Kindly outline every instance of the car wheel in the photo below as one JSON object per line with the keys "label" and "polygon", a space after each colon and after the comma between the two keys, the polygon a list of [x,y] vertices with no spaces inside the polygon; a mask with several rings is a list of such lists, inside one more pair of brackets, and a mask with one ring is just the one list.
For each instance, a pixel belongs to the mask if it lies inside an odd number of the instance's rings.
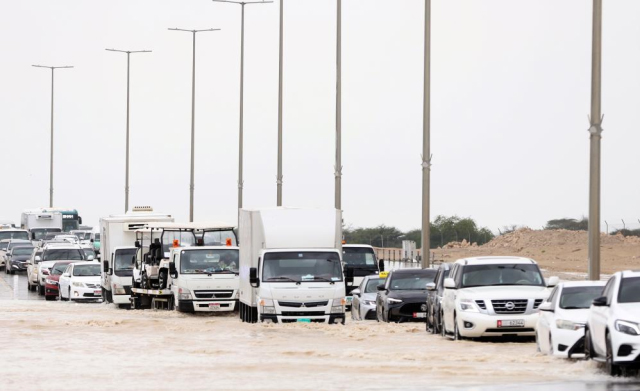
{"label": "car wheel", "polygon": [[550,333],[549,335],[549,355],[554,355],[554,347],[552,337]]}
{"label": "car wheel", "polygon": [[148,277],[147,277],[146,273],[142,273],[141,280],[141,288],[144,289],[150,289]]}
{"label": "car wheel", "polygon": [[68,295],[67,299],[68,301],[72,301],[71,290],[70,286],[68,289]]}
{"label": "car wheel", "polygon": [[167,285],[167,274],[166,270],[161,270],[158,277],[158,281],[159,289],[165,289]]}
{"label": "car wheel", "polygon": [[614,364],[613,356],[613,352],[611,340],[610,336],[607,332],[606,339],[606,371],[608,375],[613,376],[621,376],[621,370],[619,366]]}
{"label": "car wheel", "polygon": [[585,327],[585,332],[584,351],[585,359],[588,360],[593,358],[594,357],[593,350],[592,341],[589,329]]}
{"label": "car wheel", "polygon": [[64,298],[62,296],[61,289],[59,289],[58,292],[58,297],[60,301],[64,301]]}
{"label": "car wheel", "polygon": [[442,337],[446,337],[446,330],[444,318],[444,315],[441,311],[441,335]]}
{"label": "car wheel", "polygon": [[437,334],[436,335],[441,333],[442,325],[442,321],[441,316],[436,316],[434,313],[433,322],[434,323],[432,328],[433,330],[433,334]]}
{"label": "car wheel", "polygon": [[52,295],[46,295],[45,298],[46,301],[55,301],[56,299],[56,297]]}
{"label": "car wheel", "polygon": [[462,340],[462,336],[460,335],[457,320],[457,318],[454,314],[454,339],[455,341]]}
{"label": "car wheel", "polygon": [[171,311],[175,310],[175,297],[172,295],[171,295],[168,301],[168,310]]}
{"label": "car wheel", "polygon": [[536,332],[535,337],[536,347],[536,351],[537,353],[541,353],[541,350],[539,341],[539,337],[538,332]]}
{"label": "car wheel", "polygon": [[45,292],[45,290],[44,286],[42,286],[38,284],[37,288],[39,296],[43,296]]}

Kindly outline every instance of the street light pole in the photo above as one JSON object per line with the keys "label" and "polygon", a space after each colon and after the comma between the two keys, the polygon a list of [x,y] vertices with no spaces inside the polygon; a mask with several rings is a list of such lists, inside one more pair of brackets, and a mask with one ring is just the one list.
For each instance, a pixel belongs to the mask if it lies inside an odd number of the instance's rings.
{"label": "street light pole", "polygon": [[283,36],[284,0],[280,0],[280,13],[279,36],[279,84],[278,107],[278,156],[277,171],[277,206],[282,206],[282,186],[283,182],[282,167],[282,139],[283,109]]}
{"label": "street light pole", "polygon": [[243,129],[244,121],[244,40],[245,28],[245,5],[258,4],[264,4],[273,3],[273,1],[243,1],[221,0],[212,0],[213,2],[237,4],[241,5],[241,33],[240,68],[240,86],[239,121],[239,156],[238,179],[238,210],[243,207],[243,151],[244,127]]}
{"label": "street light pole", "polygon": [[194,217],[194,170],[195,166],[194,162],[195,150],[195,85],[196,73],[195,75],[196,67],[196,33],[203,32],[218,31],[221,29],[216,29],[190,30],[174,28],[168,28],[172,31],[178,31],[189,32],[193,34],[193,43],[192,76],[192,97],[191,120],[191,151],[190,174],[190,200],[189,221],[193,223]]}
{"label": "street light pole", "polygon": [[128,51],[113,49],[105,49],[105,50],[114,52],[127,53],[127,84],[126,107],[126,153],[125,176],[125,214],[129,209],[128,207],[129,203],[129,184],[130,140],[130,129],[129,125],[130,121],[130,54],[135,53],[147,53],[151,52],[150,50]]}
{"label": "street light pole", "polygon": [[50,125],[50,172],[49,207],[52,208],[53,206],[53,176],[54,136],[54,70],[56,69],[73,68],[73,66],[53,66],[31,65],[34,67],[42,68],[46,68],[51,70],[51,102]]}
{"label": "street light pole", "polygon": [[341,62],[341,37],[342,27],[341,29],[342,15],[341,11],[342,0],[337,0],[337,31],[336,54],[336,145],[335,168],[335,207],[337,210],[341,210],[341,184],[342,174],[341,151]]}
{"label": "street light pole", "polygon": [[431,43],[431,0],[425,0],[425,18],[424,41],[424,66],[423,131],[422,173],[422,232],[421,230],[422,254],[421,262],[423,268],[429,267],[430,263],[430,171],[431,165],[430,142],[430,63],[431,55],[430,51]]}
{"label": "street light pole", "polygon": [[602,43],[602,0],[593,0],[592,63],[591,98],[590,129],[590,176],[589,199],[588,243],[589,249],[589,268],[588,272],[590,280],[600,280],[600,210],[601,158],[602,119],[601,106],[601,65]]}

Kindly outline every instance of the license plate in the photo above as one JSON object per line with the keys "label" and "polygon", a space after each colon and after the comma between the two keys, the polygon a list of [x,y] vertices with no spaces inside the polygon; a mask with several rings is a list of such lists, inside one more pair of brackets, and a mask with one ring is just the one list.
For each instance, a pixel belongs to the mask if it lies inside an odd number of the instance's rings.
{"label": "license plate", "polygon": [[102,294],[101,290],[95,290],[94,293],[94,295],[100,295]]}
{"label": "license plate", "polygon": [[220,304],[218,303],[210,303],[209,306],[210,309],[214,309],[216,310],[220,309]]}
{"label": "license plate", "polygon": [[414,314],[413,312],[413,317],[416,318],[426,318],[426,312],[415,312]]}
{"label": "license plate", "polygon": [[525,321],[523,320],[498,320],[497,322],[497,326],[498,328],[507,327],[524,327],[525,325]]}
{"label": "license plate", "polygon": [[297,319],[297,322],[302,323],[310,323],[311,321],[311,319],[307,318],[301,318]]}

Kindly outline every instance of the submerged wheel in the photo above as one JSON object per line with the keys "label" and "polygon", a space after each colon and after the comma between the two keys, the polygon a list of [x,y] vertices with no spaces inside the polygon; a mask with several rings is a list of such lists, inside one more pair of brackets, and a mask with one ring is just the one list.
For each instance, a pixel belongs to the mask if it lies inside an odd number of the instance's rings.
{"label": "submerged wheel", "polygon": [[607,373],[611,376],[621,376],[622,372],[620,367],[614,363],[613,352],[611,340],[610,336],[607,332],[606,339],[606,369]]}
{"label": "submerged wheel", "polygon": [[147,273],[142,273],[141,280],[141,288],[144,289],[150,289],[149,282],[149,280],[146,274]]}
{"label": "submerged wheel", "polygon": [[462,336],[460,335],[456,316],[454,316],[454,339],[455,341],[462,340]]}
{"label": "submerged wheel", "polygon": [[584,352],[584,353],[586,361],[587,360],[591,359],[594,357],[593,352],[593,348],[589,329],[585,328]]}
{"label": "submerged wheel", "polygon": [[158,277],[158,289],[165,289],[167,286],[167,271],[165,270],[161,270]]}

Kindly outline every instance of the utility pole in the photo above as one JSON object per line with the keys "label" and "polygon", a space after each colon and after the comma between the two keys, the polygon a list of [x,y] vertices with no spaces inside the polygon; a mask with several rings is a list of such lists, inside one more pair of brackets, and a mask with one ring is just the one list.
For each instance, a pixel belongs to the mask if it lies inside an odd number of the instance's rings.
{"label": "utility pole", "polygon": [[130,121],[130,54],[135,53],[149,53],[152,51],[150,50],[126,51],[122,50],[112,49],[105,49],[105,50],[114,52],[127,53],[127,72],[126,117],[126,148],[125,181],[125,214],[129,209],[129,178],[130,148],[130,129],[129,125]]}
{"label": "utility pole", "polygon": [[277,206],[282,206],[282,186],[283,182],[282,167],[282,144],[283,104],[283,37],[284,7],[284,0],[280,0],[280,14],[279,37],[279,84],[278,107],[278,142],[277,185]]}
{"label": "utility pole", "polygon": [[342,0],[337,0],[337,31],[336,54],[336,140],[335,173],[335,208],[338,210],[342,210],[341,203],[341,184],[342,174],[341,151],[341,85],[341,66],[342,62],[341,51],[341,36],[342,30],[341,26],[342,18]]}
{"label": "utility pole", "polygon": [[431,164],[430,141],[430,61],[431,57],[430,53],[431,27],[431,0],[425,0],[424,52],[424,78],[423,101],[423,141],[422,164],[422,246],[423,251],[422,262],[422,268],[430,267],[430,172]]}
{"label": "utility pole", "polygon": [[53,170],[54,154],[54,73],[55,69],[73,68],[73,66],[54,66],[32,65],[34,67],[42,68],[46,68],[51,70],[51,102],[50,125],[50,172],[49,207],[52,208],[54,204],[53,203],[53,176],[54,168]]}
{"label": "utility pole", "polygon": [[601,89],[601,65],[602,43],[602,0],[593,0],[592,63],[590,128],[590,175],[589,198],[588,244],[589,248],[589,267],[588,274],[590,280],[600,280],[600,199],[601,177],[601,140],[602,136]]}
{"label": "utility pole", "polygon": [[244,45],[245,23],[245,5],[258,4],[264,4],[273,3],[273,1],[243,1],[221,0],[212,0],[213,2],[237,4],[241,5],[241,39],[240,62],[240,86],[239,121],[239,156],[238,179],[238,210],[243,207],[243,149],[244,129],[243,125],[244,121]]}
{"label": "utility pole", "polygon": [[192,72],[192,98],[191,121],[191,154],[190,177],[190,202],[189,221],[193,223],[194,217],[194,174],[195,136],[195,96],[196,64],[196,33],[203,32],[218,31],[221,29],[216,29],[190,30],[174,28],[168,28],[172,31],[178,31],[189,32],[193,34],[193,49]]}

